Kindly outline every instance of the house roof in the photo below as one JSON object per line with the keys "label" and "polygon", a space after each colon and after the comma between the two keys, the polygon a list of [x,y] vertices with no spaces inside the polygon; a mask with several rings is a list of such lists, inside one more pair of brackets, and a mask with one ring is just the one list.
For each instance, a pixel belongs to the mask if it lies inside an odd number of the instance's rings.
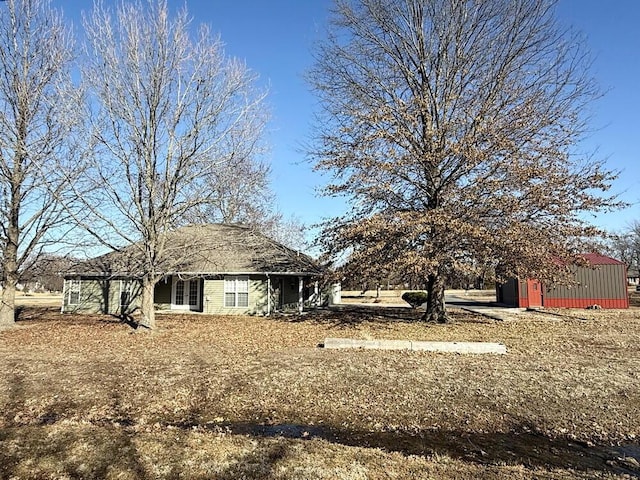
{"label": "house roof", "polygon": [[[307,255],[289,248],[271,239],[254,229],[246,226],[235,224],[203,224],[183,227],[166,234],[165,250],[162,260],[158,262],[160,274],[171,274],[199,275],[268,273],[290,275],[316,275],[322,272],[322,267]],[[71,271],[67,272],[66,277],[81,275],[88,276],[136,276],[141,274],[145,252],[143,243],[136,243],[117,251],[79,263]]]}

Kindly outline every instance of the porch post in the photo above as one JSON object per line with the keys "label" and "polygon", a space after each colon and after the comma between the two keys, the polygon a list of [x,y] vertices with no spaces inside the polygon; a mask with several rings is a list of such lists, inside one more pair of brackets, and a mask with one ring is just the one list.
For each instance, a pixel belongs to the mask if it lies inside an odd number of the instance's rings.
{"label": "porch post", "polygon": [[271,312],[271,284],[270,277],[267,273],[267,316],[269,316]]}
{"label": "porch post", "polygon": [[65,298],[67,288],[66,279],[63,279],[63,286],[62,293],[63,293],[62,297],[61,313],[66,313],[64,312],[65,304]]}
{"label": "porch post", "polygon": [[314,284],[314,288],[315,306],[319,308],[320,302],[319,288],[318,281],[315,281]]}
{"label": "porch post", "polygon": [[299,314],[302,314],[303,310],[303,301],[304,303],[303,294],[303,277],[299,275],[298,280],[299,280],[298,285],[298,292],[299,296],[298,301],[298,308]]}

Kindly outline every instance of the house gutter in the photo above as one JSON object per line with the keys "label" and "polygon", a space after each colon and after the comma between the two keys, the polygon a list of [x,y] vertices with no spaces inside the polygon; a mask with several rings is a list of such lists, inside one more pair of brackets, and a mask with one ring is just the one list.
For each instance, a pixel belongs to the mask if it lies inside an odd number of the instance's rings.
{"label": "house gutter", "polygon": [[322,272],[309,272],[299,271],[295,272],[259,271],[232,272],[222,271],[220,272],[170,272],[162,274],[164,275],[187,275],[198,276],[231,275],[255,275],[276,276],[313,276],[320,275]]}
{"label": "house gutter", "polygon": [[[219,272],[196,272],[183,271],[179,272],[169,272],[161,273],[162,276],[174,275],[178,276],[182,275],[187,276],[205,276],[228,275],[247,275],[284,276],[314,276],[321,275],[321,272],[306,272],[302,271],[292,272],[262,271],[258,272],[254,271],[236,272],[229,272],[225,271]],[[133,274],[129,272],[107,273],[103,272],[68,272],[65,277],[83,276],[92,277],[102,277],[106,278],[125,277],[129,278],[134,277],[140,277],[140,274]]]}

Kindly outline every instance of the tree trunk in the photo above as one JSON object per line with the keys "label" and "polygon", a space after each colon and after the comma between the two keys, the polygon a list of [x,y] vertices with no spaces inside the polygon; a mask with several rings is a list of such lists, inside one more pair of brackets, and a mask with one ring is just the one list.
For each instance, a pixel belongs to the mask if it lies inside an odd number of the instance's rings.
{"label": "tree trunk", "polygon": [[0,330],[11,328],[15,326],[15,304],[16,282],[8,279],[4,283],[2,291],[2,297],[0,307]]}
{"label": "tree trunk", "polygon": [[145,275],[142,282],[141,301],[141,313],[142,317],[139,323],[139,327],[143,327],[144,329],[153,330],[156,328],[154,302],[154,295],[155,283],[149,276]]}
{"label": "tree trunk", "polygon": [[2,298],[0,306],[0,329],[10,328],[15,326],[15,301],[16,287],[19,279],[18,274],[18,239],[19,241],[18,216],[19,208],[14,204],[11,209],[11,213],[9,218],[10,224],[7,230],[7,236],[3,258],[4,281],[2,285]]}
{"label": "tree trunk", "polygon": [[441,323],[447,323],[448,319],[445,307],[445,299],[444,290],[445,292],[444,278],[438,274],[433,274],[428,276],[427,283],[427,304],[425,313],[422,318],[423,321]]}

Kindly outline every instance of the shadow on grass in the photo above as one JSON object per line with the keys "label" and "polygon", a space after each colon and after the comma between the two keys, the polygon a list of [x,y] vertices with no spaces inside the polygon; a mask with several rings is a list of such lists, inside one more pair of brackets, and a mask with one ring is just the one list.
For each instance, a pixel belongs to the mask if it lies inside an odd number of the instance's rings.
{"label": "shadow on grass", "polygon": [[123,314],[117,315],[112,315],[112,318],[116,319],[117,322],[129,326],[131,329],[136,330],[140,327],[139,323],[137,322],[133,316],[134,315],[124,313]]}
{"label": "shadow on grass", "polygon": [[16,322],[25,323],[39,321],[57,321],[60,317],[60,307],[42,306],[27,306],[19,305],[21,306],[16,306],[14,316]]}
{"label": "shadow on grass", "polygon": [[[443,455],[464,461],[482,465],[520,465],[531,468],[564,469],[568,468],[583,471],[619,472],[608,463],[612,457],[612,449],[606,447],[588,446],[582,443],[563,439],[555,439],[527,431],[503,433],[484,433],[434,430],[400,431],[363,431],[314,425],[284,424],[260,424],[248,422],[231,422],[219,424],[205,424],[206,429],[259,438],[279,437],[302,440],[321,439],[331,443],[354,447],[381,449],[388,452],[396,452],[406,455],[426,456]],[[171,425],[185,430],[202,427],[189,423]],[[640,477],[640,470],[636,472],[625,470],[625,473],[632,473]]]}
{"label": "shadow on grass", "polygon": [[[0,478],[20,477],[26,465],[39,465],[39,459],[47,458],[54,462],[57,474],[62,474],[67,478],[100,478],[124,474],[139,478],[157,478],[159,471],[165,472],[160,477],[172,478],[189,474],[187,459],[196,453],[189,441],[193,431],[214,433],[216,438],[229,434],[245,436],[251,439],[252,448],[238,448],[212,478],[222,479],[249,478],[268,478],[275,468],[288,454],[289,440],[300,441],[319,439],[335,444],[351,447],[372,448],[409,455],[424,456],[445,456],[480,466],[520,466],[540,472],[558,469],[567,469],[600,476],[606,474],[621,473],[640,478],[640,470],[616,463],[614,449],[606,447],[594,447],[562,439],[554,439],[530,432],[496,433],[474,433],[454,431],[372,432],[312,425],[284,424],[269,425],[246,422],[191,424],[164,424],[150,433],[139,433],[135,426],[104,421],[78,427],[62,427],[53,435],[47,432],[51,424],[0,429]],[[142,462],[145,447],[150,441],[164,452],[160,460]],[[217,463],[214,457],[209,462]],[[41,468],[51,468],[46,464]]]}
{"label": "shadow on grass", "polygon": [[90,324],[101,325],[118,324],[125,325],[135,330],[139,327],[138,323],[132,314],[127,314],[116,315],[110,314],[62,314],[59,307],[43,306],[16,306],[15,316],[16,322],[22,325],[41,323],[59,323],[67,325],[86,325]]}
{"label": "shadow on grass", "polygon": [[[422,323],[426,325],[437,325],[437,324],[423,322],[421,318],[425,309],[413,309],[406,307],[370,305],[350,305],[346,304],[327,308],[320,308],[308,311],[301,315],[294,314],[286,315],[275,315],[270,318],[275,320],[295,323],[306,322],[332,325],[338,327],[347,327],[356,326],[363,323]],[[459,310],[449,310],[448,314],[452,323],[493,323],[493,321],[480,316]]]}
{"label": "shadow on grass", "polygon": [[[76,429],[64,426],[65,413],[76,410],[78,406],[68,400],[62,399],[50,405],[34,419],[22,425],[21,412],[29,410],[25,404],[25,391],[23,379],[15,374],[9,383],[10,390],[7,403],[0,418],[0,478],[68,478],[77,479],[92,478],[99,479],[111,477],[115,471],[128,473],[127,478],[151,478],[140,462],[141,455],[135,443],[135,433],[125,428],[116,428],[114,424],[128,426],[132,426],[134,422],[124,415],[115,421],[92,424],[92,434],[84,435]],[[119,392],[114,392],[112,409],[117,413],[121,412]],[[45,433],[49,427],[56,427],[55,434]],[[39,468],[42,460],[42,471],[31,471],[36,464]],[[102,427],[96,432],[95,426]],[[9,446],[14,445],[13,451]],[[53,467],[54,471],[47,471]]]}
{"label": "shadow on grass", "polygon": [[217,473],[214,478],[217,480],[260,479],[271,478],[277,464],[285,458],[287,454],[286,444],[280,443],[261,445],[257,448],[246,452],[234,463],[225,468],[222,472]]}
{"label": "shadow on grass", "polygon": [[[0,449],[0,478],[67,478],[78,479],[93,478],[97,479],[113,477],[114,472],[122,473],[126,471],[125,478],[151,478],[140,463],[141,454],[137,450],[134,440],[135,435],[122,429],[110,428],[85,434],[73,429],[59,429],[53,434],[48,434],[42,426],[16,429],[0,429],[0,442],[5,448]],[[6,448],[10,444],[19,446],[18,451],[13,453]]]}
{"label": "shadow on grass", "polygon": [[273,320],[297,323],[303,322],[340,325],[345,326],[355,325],[366,322],[399,322],[414,323],[420,321],[421,311],[400,307],[363,306],[351,305],[341,305],[325,308],[319,308],[307,311],[301,315],[295,314],[276,314],[272,316]]}
{"label": "shadow on grass", "polygon": [[[207,422],[207,405],[212,401],[208,385],[203,385],[192,393],[186,421],[174,422],[158,419],[150,430],[139,423],[116,388],[111,391],[109,403],[104,410],[111,414],[104,418],[91,418],[71,424],[66,423],[67,412],[78,411],[79,407],[63,398],[50,405],[36,417],[22,417],[22,413],[29,410],[24,376],[18,373],[9,378],[7,397],[0,416],[0,478],[22,478],[26,468],[43,468],[30,477],[101,478],[123,475],[133,478],[177,478],[192,473],[184,470],[197,453],[197,445],[202,445],[202,436],[195,443],[191,441],[194,431],[210,439],[231,434],[251,439],[252,448],[238,448],[230,462],[212,478],[226,479],[243,478],[268,478],[279,461],[286,457],[289,441],[319,439],[335,445],[377,449],[409,456],[445,456],[475,465],[521,466],[533,470],[571,469],[592,474],[623,473],[640,478],[640,470],[632,464],[616,463],[618,457],[631,456],[635,461],[640,460],[640,448],[634,444],[617,456],[611,447],[588,445],[562,438],[552,438],[535,432],[535,426],[521,421],[509,432],[476,432],[434,429],[376,431],[333,425],[316,425],[251,421]],[[149,457],[149,444],[162,453],[159,457]],[[205,363],[196,357],[198,363],[203,371]],[[10,370],[19,365],[14,362]]]}

